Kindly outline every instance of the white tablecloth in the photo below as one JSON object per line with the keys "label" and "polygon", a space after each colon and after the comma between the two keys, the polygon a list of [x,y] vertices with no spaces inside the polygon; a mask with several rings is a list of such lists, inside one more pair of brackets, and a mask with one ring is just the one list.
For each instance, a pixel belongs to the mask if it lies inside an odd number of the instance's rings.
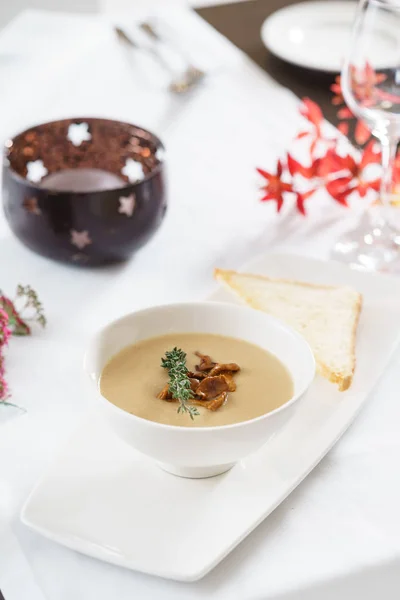
{"label": "white tablecloth", "polygon": [[30,11],[21,15],[0,35],[0,134],[2,138],[35,122],[76,115],[101,115],[139,123],[158,132],[167,141],[170,207],[164,225],[152,241],[126,265],[95,271],[77,269],[44,260],[19,245],[0,216],[0,287],[10,294],[18,282],[33,284],[43,300],[50,325],[30,338],[12,340],[6,360],[14,401],[27,409],[27,414],[0,424],[0,587],[7,600],[70,600],[132,600],[264,599],[307,600],[398,598],[400,541],[399,405],[399,353],[395,358],[358,421],[300,487],[212,573],[196,584],[179,584],[120,569],[77,554],[31,533],[19,523],[18,512],[30,489],[84,415],[89,403],[82,393],[81,357],[89,336],[95,329],[123,313],[156,303],[204,298],[213,289],[212,270],[215,265],[236,267],[256,253],[282,248],[320,257],[327,256],[336,234],[351,225],[357,213],[341,209],[321,195],[310,201],[307,220],[289,210],[278,218],[273,207],[260,204],[255,165],[272,168],[278,155],[284,151],[300,123],[294,96],[281,88],[193,14],[169,11],[169,17],[212,73],[190,99],[172,98],[144,74],[143,58],[132,56],[128,61],[107,23],[79,16],[64,16]]}

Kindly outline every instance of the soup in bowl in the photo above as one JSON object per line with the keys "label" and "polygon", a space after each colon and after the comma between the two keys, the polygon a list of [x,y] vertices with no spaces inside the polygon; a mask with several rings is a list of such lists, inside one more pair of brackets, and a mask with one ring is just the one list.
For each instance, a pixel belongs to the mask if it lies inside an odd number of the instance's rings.
{"label": "soup in bowl", "polygon": [[85,357],[85,369],[91,378],[98,405],[102,415],[117,435],[137,450],[158,462],[161,467],[174,474],[186,477],[206,477],[225,472],[238,461],[259,448],[286,423],[295,410],[298,402],[312,382],[315,372],[315,362],[309,346],[301,336],[279,321],[259,311],[231,304],[202,302],[160,306],[135,312],[110,324],[96,335]]}

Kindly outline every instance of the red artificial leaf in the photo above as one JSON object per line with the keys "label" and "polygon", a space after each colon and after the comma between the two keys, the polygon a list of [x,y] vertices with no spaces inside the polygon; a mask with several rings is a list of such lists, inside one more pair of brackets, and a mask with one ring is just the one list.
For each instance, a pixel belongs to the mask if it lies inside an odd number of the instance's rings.
{"label": "red artificial leaf", "polygon": [[342,157],[339,156],[334,148],[329,148],[325,155],[319,159],[318,171],[318,175],[323,178],[325,178],[341,170],[342,170]]}
{"label": "red artificial leaf", "polygon": [[304,204],[304,198],[302,194],[298,193],[296,195],[296,205],[299,212],[305,216],[306,214],[306,212]]}
{"label": "red artificial leaf", "polygon": [[339,96],[342,96],[342,92],[340,83],[335,83],[330,86],[331,91],[335,94],[336,98]]}
{"label": "red artificial leaf", "polygon": [[335,143],[335,140],[330,138],[325,138],[322,131],[323,115],[321,108],[313,101],[309,98],[304,98],[300,107],[300,112],[309,122],[312,126],[312,129],[308,132],[302,132],[298,134],[297,139],[300,139],[307,136],[311,137],[310,152],[313,158],[318,142],[321,141],[326,144],[331,145]]}
{"label": "red artificial leaf", "polygon": [[372,181],[369,181],[369,189],[371,189],[377,192],[379,192],[381,188],[381,180],[380,178]]}
{"label": "red artificial leaf", "polygon": [[382,73],[378,75],[370,63],[366,61],[364,72],[361,68],[360,71],[363,75],[363,80],[371,85],[377,85],[381,83],[387,79],[386,75]]}
{"label": "red artificial leaf", "polygon": [[304,206],[304,204],[307,199],[313,195],[316,190],[317,189],[312,189],[302,193],[296,193],[296,204],[297,208],[302,215],[306,216],[305,204]]}
{"label": "red artificial leaf", "polygon": [[381,162],[381,155],[380,151],[375,151],[375,143],[372,139],[365,148],[362,154],[359,166],[359,170],[362,171],[367,165],[372,164],[376,164]]}
{"label": "red artificial leaf", "polygon": [[292,184],[282,181],[281,178],[283,170],[282,162],[278,159],[277,165],[276,174],[273,174],[258,168],[257,170],[267,181],[266,185],[262,186],[261,190],[265,191],[265,195],[261,199],[262,202],[274,200],[277,204],[277,210],[279,213],[283,205],[284,199],[283,195],[288,192],[293,192]]}
{"label": "red artificial leaf", "polygon": [[304,132],[301,132],[297,135],[295,139],[301,139],[309,135],[310,132],[306,131],[302,131]]}
{"label": "red artificial leaf", "polygon": [[398,153],[396,157],[394,162],[393,173],[393,180],[396,184],[400,183],[400,154]]}
{"label": "red artificial leaf", "polygon": [[397,104],[400,103],[400,96],[396,94],[392,94],[380,89],[376,89],[375,91],[376,95],[381,101],[385,101],[389,102],[393,104]]}
{"label": "red artificial leaf", "polygon": [[262,197],[261,200],[263,202],[274,200],[277,202],[277,212],[281,212],[280,211],[283,205],[283,200],[282,196],[277,197],[276,195],[269,193]]}
{"label": "red artificial leaf", "polygon": [[341,120],[346,119],[350,119],[354,117],[354,116],[351,110],[347,107],[343,107],[342,109],[338,110],[337,114],[337,118]]}
{"label": "red artificial leaf", "polygon": [[373,81],[375,80],[375,72],[372,66],[369,62],[370,61],[366,61],[364,69],[359,69],[359,71],[363,76],[366,80]]}
{"label": "red artificial leaf", "polygon": [[262,169],[257,167],[256,169],[258,173],[268,180],[269,182],[272,176],[272,175],[267,172],[266,171]]}
{"label": "red artificial leaf", "polygon": [[289,154],[287,156],[287,164],[289,172],[293,176],[299,174],[308,179],[314,176],[314,163],[310,165],[312,166],[306,167],[302,165],[297,161]]}
{"label": "red artificial leaf", "polygon": [[[366,63],[365,67],[361,69],[351,66],[350,69],[350,85],[357,100],[359,102],[365,106],[369,106],[375,103],[381,99],[387,99],[393,102],[400,103],[400,96],[396,96],[383,91],[376,87],[387,78],[385,74],[377,74],[369,63]],[[363,121],[357,121],[354,133],[355,142],[362,146],[370,139],[371,133]],[[337,106],[344,104],[344,101],[341,84],[341,76],[335,78],[335,83],[331,85],[331,89],[334,94],[332,103]],[[337,118],[340,120],[347,120],[355,118],[348,106],[344,106],[337,111]],[[338,128],[344,135],[348,135],[349,129],[347,124],[343,125],[339,124]]]}
{"label": "red artificial leaf", "polygon": [[369,190],[377,191],[379,188],[379,179],[371,180],[367,180],[363,178],[364,169],[367,165],[379,162],[380,153],[375,151],[375,145],[372,140],[364,150],[357,161],[353,156],[349,155],[342,157],[331,151],[329,158],[331,164],[332,172],[346,172],[349,174],[340,176],[330,181],[326,184],[326,188],[329,194],[337,201],[343,204],[347,204],[346,199],[352,192],[357,191],[360,197],[365,197]]}
{"label": "red artificial leaf", "polygon": [[333,199],[344,206],[348,206],[347,201],[347,197],[353,190],[350,185],[351,178],[339,178],[328,182],[326,185],[326,189]]}
{"label": "red artificial leaf", "polygon": [[348,171],[352,172],[355,166],[354,159],[348,155],[344,157],[338,154],[334,148],[330,148],[322,160],[323,162],[323,171],[324,175],[328,175],[347,170]]}
{"label": "red artificial leaf", "polygon": [[316,136],[311,143],[310,148],[310,153],[312,157],[314,155],[316,146],[319,139],[321,139],[319,135],[318,137],[316,134]]}
{"label": "red artificial leaf", "polygon": [[344,101],[341,84],[341,76],[339,75],[340,76],[336,76],[335,81],[330,87],[331,91],[333,92],[334,96],[332,99],[332,104],[336,105],[340,105],[344,103]]}
{"label": "red artificial leaf", "polygon": [[349,124],[345,122],[343,122],[338,124],[337,128],[343,135],[348,136],[349,130]]}
{"label": "red artificial leaf", "polygon": [[340,204],[345,207],[348,207],[347,196],[354,190],[350,190],[342,193],[338,194],[334,197],[334,200]]}
{"label": "red artificial leaf", "polygon": [[366,125],[362,120],[358,120],[356,124],[354,138],[355,136],[355,141],[360,145],[364,145],[371,137],[371,133],[367,126]]}
{"label": "red artificial leaf", "polygon": [[351,174],[356,175],[357,173],[357,169],[358,169],[356,161],[354,157],[348,154],[349,155],[343,156],[345,157],[340,157],[341,159],[342,169],[346,169],[346,170],[350,171]]}
{"label": "red artificial leaf", "polygon": [[300,114],[313,124],[318,129],[323,120],[323,114],[321,108],[313,101],[309,98],[305,97],[302,101],[300,108]]}
{"label": "red artificial leaf", "polygon": [[351,82],[350,84],[357,101],[364,106],[370,106],[377,103],[379,100],[379,94],[380,92],[377,87],[381,83],[386,80],[387,76],[381,72],[379,75],[367,61],[364,68],[357,68],[353,66],[351,69]]}
{"label": "red artificial leaf", "polygon": [[361,179],[359,179],[359,181],[355,188],[360,196],[360,197],[364,198],[369,190],[379,191],[380,187],[380,179],[378,179],[371,181],[365,181]]}
{"label": "red artificial leaf", "polygon": [[324,156],[314,159],[309,167],[302,165],[289,154],[287,157],[287,163],[289,171],[292,176],[299,174],[307,179],[318,178],[324,178],[332,172],[332,167],[329,161],[329,158],[333,149],[329,149]]}
{"label": "red artificial leaf", "polygon": [[337,198],[335,197],[347,191],[348,190],[352,181],[352,176],[344,176],[333,179],[326,184],[326,188],[332,197]]}

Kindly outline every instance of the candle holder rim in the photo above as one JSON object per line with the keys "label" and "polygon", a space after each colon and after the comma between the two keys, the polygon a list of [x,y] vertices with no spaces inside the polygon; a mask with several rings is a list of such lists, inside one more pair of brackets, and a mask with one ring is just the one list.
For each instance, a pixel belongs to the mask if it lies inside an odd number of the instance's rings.
{"label": "candle holder rim", "polygon": [[[150,180],[164,169],[165,159],[165,155],[158,163],[154,169],[149,173],[139,180],[135,182],[126,182],[125,185],[114,188],[109,188],[102,190],[87,190],[84,192],[79,192],[63,190],[61,191],[45,185],[40,185],[40,181],[36,182],[31,181],[14,170],[9,161],[9,154],[15,139],[18,137],[26,134],[38,127],[66,121],[82,122],[101,121],[123,125],[144,131],[154,139],[157,149],[161,149],[165,153],[166,151],[165,146],[159,137],[149,130],[144,127],[129,122],[100,117],[68,117],[70,118],[57,119],[36,124],[16,133],[12,136],[8,136],[3,143],[2,155],[3,161],[3,168],[7,169],[10,176],[18,182],[28,186],[39,192],[42,191],[55,196],[65,196],[78,195],[83,196],[96,194],[97,195],[113,193],[122,193],[132,188],[136,188]],[[77,171],[80,168],[76,167]]]}

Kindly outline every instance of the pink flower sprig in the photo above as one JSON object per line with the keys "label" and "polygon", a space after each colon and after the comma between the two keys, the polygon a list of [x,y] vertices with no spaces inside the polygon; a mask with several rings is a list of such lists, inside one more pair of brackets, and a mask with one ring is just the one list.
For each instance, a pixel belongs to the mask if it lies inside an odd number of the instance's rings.
{"label": "pink flower sprig", "polygon": [[11,334],[11,330],[9,327],[9,318],[7,313],[2,309],[0,309],[0,402],[4,402],[8,397],[8,387],[5,378],[4,353],[4,348],[8,343]]}
{"label": "pink flower sprig", "polygon": [[0,308],[0,348],[7,345],[12,332],[9,326],[9,318],[7,312]]}
{"label": "pink flower sprig", "polygon": [[4,295],[0,295],[0,307],[7,313],[9,320],[9,327],[14,335],[22,336],[31,334],[31,329],[28,322],[36,322],[43,327],[46,325],[46,319],[44,315],[43,306],[39,300],[36,292],[29,286],[18,285],[15,298],[13,301]]}
{"label": "pink flower sprig", "polygon": [[2,350],[0,350],[0,403],[5,403],[9,396],[8,387],[5,377],[4,355]]}
{"label": "pink flower sprig", "polygon": [[31,335],[31,328],[26,321],[38,322],[43,328],[46,324],[46,320],[41,302],[40,302],[36,293],[30,286],[24,286],[18,285],[14,302],[0,292],[0,403],[7,405],[12,405],[7,401],[10,396],[8,386],[5,377],[5,362],[4,351],[9,342],[11,335],[22,336]]}

